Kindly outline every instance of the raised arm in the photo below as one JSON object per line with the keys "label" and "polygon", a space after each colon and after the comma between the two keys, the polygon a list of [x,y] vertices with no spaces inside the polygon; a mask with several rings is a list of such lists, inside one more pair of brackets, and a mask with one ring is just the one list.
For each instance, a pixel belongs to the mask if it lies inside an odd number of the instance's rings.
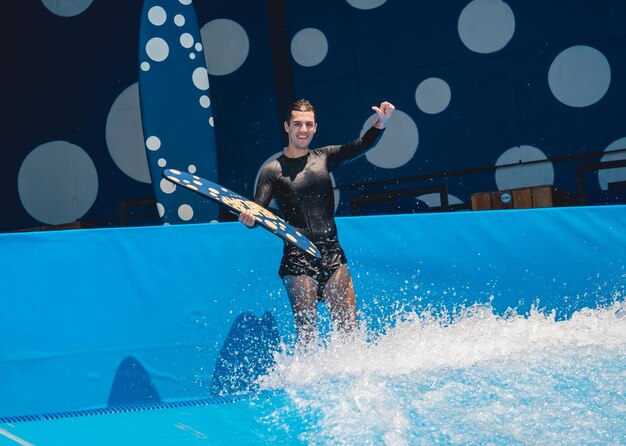
{"label": "raised arm", "polygon": [[394,105],[387,101],[383,101],[379,106],[374,106],[370,107],[379,115],[373,126],[377,128],[382,129],[386,128],[387,122],[389,118],[395,109]]}
{"label": "raised arm", "polygon": [[330,146],[326,148],[328,154],[329,164],[329,169],[333,169],[338,166],[361,156],[371,149],[376,146],[382,136],[382,133],[387,126],[387,122],[395,108],[391,103],[384,101],[378,106],[372,106],[372,109],[378,114],[377,118],[372,127],[365,132],[362,137],[340,146]]}

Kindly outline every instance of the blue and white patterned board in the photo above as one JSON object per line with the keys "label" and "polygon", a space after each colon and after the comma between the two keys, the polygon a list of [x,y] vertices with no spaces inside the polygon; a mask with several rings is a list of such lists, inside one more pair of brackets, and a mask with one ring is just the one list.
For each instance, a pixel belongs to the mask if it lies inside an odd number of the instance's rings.
{"label": "blue and white patterned board", "polygon": [[208,73],[205,61],[204,47],[193,2],[189,0],[144,0],[140,24],[139,43],[139,88],[143,134],[152,183],[163,223],[175,224],[204,222],[218,219],[219,206],[198,195],[183,196],[170,193],[172,185],[161,177],[163,168],[170,166],[183,166],[190,171],[202,171],[210,179],[217,181],[217,159]]}
{"label": "blue and white patterned board", "polygon": [[214,182],[192,174],[173,169],[164,169],[163,177],[173,183],[195,192],[214,201],[224,205],[237,214],[244,210],[252,211],[258,224],[284,240],[298,247],[317,258],[320,258],[319,250],[310,240],[281,218],[254,202]]}

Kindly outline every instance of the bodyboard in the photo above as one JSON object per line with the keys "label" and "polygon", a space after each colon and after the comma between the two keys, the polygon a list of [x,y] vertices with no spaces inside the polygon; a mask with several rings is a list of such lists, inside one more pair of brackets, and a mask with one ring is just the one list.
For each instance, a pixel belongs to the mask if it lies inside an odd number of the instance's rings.
{"label": "bodyboard", "polygon": [[173,169],[165,169],[162,174],[165,179],[175,184],[197,193],[226,207],[237,215],[244,210],[249,210],[253,212],[257,224],[289,243],[295,245],[316,258],[320,258],[319,250],[310,240],[281,218],[254,202],[214,182],[192,174]]}

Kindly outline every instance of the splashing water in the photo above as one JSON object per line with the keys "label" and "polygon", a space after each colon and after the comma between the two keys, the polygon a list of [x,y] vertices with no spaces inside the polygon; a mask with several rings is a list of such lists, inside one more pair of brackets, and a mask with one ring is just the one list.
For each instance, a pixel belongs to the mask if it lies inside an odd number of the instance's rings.
{"label": "splashing water", "polygon": [[364,330],[355,336],[330,338],[324,347],[303,353],[284,351],[277,355],[274,369],[261,379],[261,387],[277,395],[270,400],[257,400],[261,420],[274,438],[290,437],[295,444],[326,445],[541,444],[626,444],[626,303],[617,301],[610,307],[580,310],[567,320],[556,321],[553,314],[545,314],[534,309],[525,317],[512,311],[503,316],[496,316],[489,305],[474,305],[451,318],[444,315],[407,313],[398,315],[394,325],[378,335],[369,334]]}

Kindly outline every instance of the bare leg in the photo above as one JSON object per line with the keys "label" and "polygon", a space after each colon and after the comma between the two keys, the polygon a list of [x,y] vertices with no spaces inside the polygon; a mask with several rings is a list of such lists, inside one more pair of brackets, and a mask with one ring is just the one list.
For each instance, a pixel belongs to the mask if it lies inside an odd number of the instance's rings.
{"label": "bare leg", "polygon": [[315,279],[305,275],[293,276],[289,275],[284,277],[284,283],[293,311],[296,328],[298,344],[304,347],[312,346],[317,342],[317,283]]}
{"label": "bare leg", "polygon": [[327,304],[335,326],[339,330],[345,332],[352,331],[358,327],[356,308],[356,303],[353,282],[348,267],[344,264],[336,270],[326,284],[324,290],[324,299]]}

